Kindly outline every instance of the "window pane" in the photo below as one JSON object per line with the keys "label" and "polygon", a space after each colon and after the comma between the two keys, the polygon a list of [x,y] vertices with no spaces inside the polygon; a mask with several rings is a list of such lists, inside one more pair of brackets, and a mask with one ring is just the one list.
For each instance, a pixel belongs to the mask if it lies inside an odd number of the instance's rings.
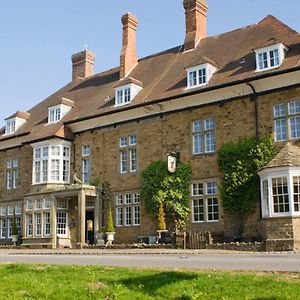
{"label": "window pane", "polygon": [[287,139],[286,126],[286,119],[279,119],[275,120],[275,133],[276,141],[285,141]]}
{"label": "window pane", "polygon": [[204,193],[204,187],[203,189],[204,184],[202,183],[193,183],[192,186],[192,195],[194,196],[203,195]]}
{"label": "window pane", "polygon": [[208,221],[218,221],[219,217],[219,211],[218,202],[217,198],[208,198],[207,201],[207,208],[208,212],[207,217],[208,217]]}
{"label": "window pane", "polygon": [[204,200],[202,199],[194,199],[193,202],[193,221],[196,222],[203,222],[204,220]]}
{"label": "window pane", "polygon": [[292,117],[290,118],[291,134],[291,138],[299,138],[300,136],[300,116],[295,116],[297,117]]}
{"label": "window pane", "polygon": [[208,195],[212,195],[217,194],[217,186],[216,182],[207,182],[207,193]]}
{"label": "window pane", "polygon": [[300,101],[292,101],[294,102],[290,102],[288,105],[288,108],[289,114],[295,114],[300,113]]}
{"label": "window pane", "polygon": [[273,194],[273,205],[274,213],[284,213],[289,212],[289,200],[288,195],[287,178],[285,177],[281,177],[277,178],[273,178],[272,180]]}
{"label": "window pane", "polygon": [[273,109],[274,111],[274,117],[281,117],[286,116],[286,109],[284,104],[277,104],[279,105],[275,105]]}
{"label": "window pane", "polygon": [[205,120],[205,130],[213,130],[215,126],[215,123],[214,118],[209,118]]}
{"label": "window pane", "polygon": [[203,121],[197,120],[199,121],[194,121],[193,124],[193,132],[202,132],[203,130]]}
{"label": "window pane", "polygon": [[215,133],[213,132],[207,132],[205,135],[205,152],[214,152],[216,147],[215,144]]}
{"label": "window pane", "polygon": [[195,154],[199,154],[204,152],[204,139],[203,134],[195,134],[193,137],[193,153]]}
{"label": "window pane", "polygon": [[294,210],[296,212],[300,212],[300,177],[298,176],[294,176],[293,179],[293,192]]}

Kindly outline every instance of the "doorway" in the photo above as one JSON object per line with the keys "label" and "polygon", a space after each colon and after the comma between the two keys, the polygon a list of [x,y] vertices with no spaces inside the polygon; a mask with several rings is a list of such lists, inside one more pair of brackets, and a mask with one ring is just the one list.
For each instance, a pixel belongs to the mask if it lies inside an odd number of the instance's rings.
{"label": "doorway", "polygon": [[94,212],[92,211],[86,211],[86,216],[85,220],[86,220],[85,240],[87,244],[94,244]]}

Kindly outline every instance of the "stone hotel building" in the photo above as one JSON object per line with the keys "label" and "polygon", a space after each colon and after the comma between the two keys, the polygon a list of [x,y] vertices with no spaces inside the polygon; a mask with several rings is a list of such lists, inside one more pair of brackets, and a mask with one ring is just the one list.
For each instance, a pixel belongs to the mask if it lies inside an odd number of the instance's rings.
{"label": "stone hotel building", "polygon": [[[138,58],[136,47],[137,18],[129,12],[122,17],[123,33],[120,66],[97,74],[93,72],[95,54],[87,49],[72,56],[72,80],[65,86],[26,112],[17,112],[5,119],[6,125],[0,132],[0,244],[11,244],[12,226],[15,219],[20,233],[20,241],[23,247],[80,247],[88,241],[93,242],[97,234],[105,225],[106,215],[101,197],[92,183],[97,178],[109,182],[114,196],[113,215],[116,231],[116,243],[127,243],[136,242],[138,236],[156,236],[156,223],[145,209],[145,205],[140,197],[140,174],[151,162],[167,158],[167,152],[179,151],[181,161],[192,165],[189,230],[196,232],[210,231],[217,239],[228,236],[229,218],[224,214],[218,187],[222,179],[217,163],[217,151],[223,143],[247,137],[261,138],[272,135],[279,150],[278,155],[259,172],[261,183],[261,197],[257,201],[257,210],[247,221],[244,232],[244,239],[262,240],[266,242],[266,249],[300,249],[300,151],[298,147],[300,138],[300,34],[271,15],[252,25],[214,36],[206,36],[206,23],[208,6],[205,0],[183,0],[186,19],[186,33],[184,44],[143,58]],[[83,184],[74,184],[72,173],[75,172]]]}

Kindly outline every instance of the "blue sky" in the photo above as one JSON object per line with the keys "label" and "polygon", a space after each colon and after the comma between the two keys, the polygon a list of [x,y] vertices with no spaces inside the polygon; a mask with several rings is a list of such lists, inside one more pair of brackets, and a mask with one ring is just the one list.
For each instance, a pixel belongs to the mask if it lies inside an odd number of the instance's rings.
{"label": "blue sky", "polygon": [[[26,111],[70,81],[71,77],[71,55],[83,49],[85,45],[97,54],[95,71],[99,72],[117,66],[119,62],[122,29],[120,19],[125,12],[130,11],[138,17],[139,23],[137,38],[138,57],[143,57],[172,47],[183,43],[185,33],[184,12],[181,0],[92,0],[86,1],[72,0],[62,0],[42,1],[30,0],[22,1],[2,1],[0,12],[0,38],[1,42],[0,53],[0,125],[4,125],[4,119],[18,110]],[[258,22],[268,14],[272,14],[299,32],[300,28],[300,1],[292,0],[281,1],[277,0],[206,0],[209,7],[207,25],[208,35],[218,34]]]}

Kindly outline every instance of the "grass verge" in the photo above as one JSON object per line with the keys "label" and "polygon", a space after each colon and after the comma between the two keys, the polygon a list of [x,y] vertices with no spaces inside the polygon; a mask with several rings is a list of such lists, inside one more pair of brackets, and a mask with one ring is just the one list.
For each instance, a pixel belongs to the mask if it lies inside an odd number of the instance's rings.
{"label": "grass verge", "polygon": [[130,300],[141,299],[145,300],[152,299],[174,299],[179,300],[202,299],[220,299],[224,300],[245,299],[267,300],[282,299],[300,299],[300,273],[287,273],[211,272],[198,272],[155,270],[98,267],[92,266],[68,266],[8,264],[9,265],[0,265],[0,299],[81,299]]}

